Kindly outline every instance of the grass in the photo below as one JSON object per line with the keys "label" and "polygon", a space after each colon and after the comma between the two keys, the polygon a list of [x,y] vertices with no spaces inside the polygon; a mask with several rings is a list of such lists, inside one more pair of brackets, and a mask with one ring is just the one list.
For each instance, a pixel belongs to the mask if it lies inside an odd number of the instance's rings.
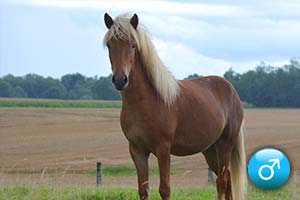
{"label": "grass", "polygon": [[[5,187],[0,189],[0,200],[48,200],[52,199],[59,200],[139,200],[138,195],[136,189],[109,189],[105,188],[83,187],[64,187],[60,188],[46,187]],[[250,188],[247,196],[247,200],[295,200],[300,198],[299,192],[295,194],[293,191],[288,188],[281,189],[281,190],[265,192],[254,188]],[[214,188],[210,189],[188,189],[184,190],[180,189],[173,189],[171,199],[174,200],[205,200],[216,199],[216,192]],[[150,190],[150,200],[161,200],[160,196],[156,190]]]}
{"label": "grass", "polygon": [[[135,189],[123,189],[83,188],[62,188],[40,187],[17,187],[9,188],[8,187],[0,189],[0,200],[5,200],[9,199],[14,200],[47,200],[51,199],[60,200],[139,200],[137,192]],[[198,200],[215,199],[216,197],[214,190],[208,189],[203,189],[199,190],[190,190],[186,191],[180,190],[172,192],[172,200],[191,200],[196,199]],[[161,200],[161,199],[157,191],[150,191],[150,198],[153,200]]]}
{"label": "grass", "polygon": [[[113,176],[117,177],[124,176],[136,176],[136,171],[135,167],[123,166],[115,166],[111,167],[112,166],[108,167],[104,167],[102,170],[102,175],[105,176]],[[157,175],[159,174],[159,170],[158,167],[150,167],[149,170],[149,175]],[[96,173],[95,171],[92,171],[84,173],[85,174],[88,176],[96,177]],[[171,175],[175,173],[174,172],[171,168]]]}
{"label": "grass", "polygon": [[121,101],[100,101],[92,100],[88,101],[88,100],[84,101],[80,100],[58,100],[38,99],[14,99],[0,98],[0,107],[10,107],[37,108],[88,108],[121,108]]}
{"label": "grass", "polygon": [[255,108],[256,107],[252,104],[247,102],[243,102],[243,105],[245,109]]}
{"label": "grass", "polygon": [[[40,99],[31,99],[27,98],[23,99],[13,98],[0,98],[0,107],[13,107],[34,108],[121,108],[122,104],[121,101],[114,101],[94,100],[62,100]],[[249,108],[255,108],[255,106],[249,103],[245,102],[243,102],[244,108],[248,109]]]}

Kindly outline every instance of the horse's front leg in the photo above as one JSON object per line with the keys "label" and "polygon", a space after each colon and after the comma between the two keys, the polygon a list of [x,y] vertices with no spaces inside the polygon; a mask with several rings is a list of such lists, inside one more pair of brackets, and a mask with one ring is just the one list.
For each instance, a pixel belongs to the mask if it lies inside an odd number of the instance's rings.
{"label": "horse's front leg", "polygon": [[157,150],[156,154],[158,161],[159,168],[160,174],[160,178],[159,193],[163,200],[169,200],[171,191],[170,188],[170,145],[161,145]]}
{"label": "horse's front leg", "polygon": [[129,144],[129,148],[131,156],[133,160],[137,170],[138,179],[139,195],[141,200],[148,200],[149,185],[148,176],[149,178],[148,169],[148,164],[149,152],[145,151],[144,149],[133,144]]}

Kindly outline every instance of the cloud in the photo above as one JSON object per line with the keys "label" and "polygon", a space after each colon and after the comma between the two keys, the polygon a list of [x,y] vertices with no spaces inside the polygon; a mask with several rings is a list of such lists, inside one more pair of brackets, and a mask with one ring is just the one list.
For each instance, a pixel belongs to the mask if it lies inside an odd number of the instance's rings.
{"label": "cloud", "polygon": [[[162,60],[168,69],[174,74],[176,78],[182,79],[188,76],[188,75],[196,73],[200,75],[216,75],[223,76],[225,71],[232,67],[236,70],[238,67],[238,72],[243,72],[247,71],[260,64],[260,61],[254,60],[241,61],[227,60],[210,57],[200,53],[185,45],[181,43],[163,40],[157,39],[159,38],[154,38],[153,42]],[[281,66],[284,64],[288,63],[288,60],[266,60],[265,63],[274,66]]]}
{"label": "cloud", "polygon": [[243,19],[219,20],[215,20],[191,19],[187,17],[177,16],[166,16],[162,21],[159,16],[149,15],[143,15],[141,20],[148,28],[153,36],[165,40],[170,40],[185,43],[196,51],[201,52],[207,56],[227,60],[243,61],[256,59],[258,61],[270,59],[281,60],[297,56],[300,49],[300,40],[298,40],[300,33],[300,21],[295,19],[281,19],[276,21],[269,19],[247,18]]}
{"label": "cloud", "polygon": [[253,68],[262,61],[266,61],[271,64],[280,64],[298,56],[300,51],[300,4],[293,0],[263,1],[254,0],[249,3],[245,1],[229,1],[224,4],[222,0],[200,1],[156,1],[155,4],[149,1],[108,1],[72,0],[0,0],[0,29],[3,30],[0,35],[0,48],[2,52],[0,66],[0,74],[11,73],[27,73],[34,72],[58,76],[68,72],[78,71],[88,75],[96,74],[107,75],[110,71],[109,63],[107,54],[102,51],[101,41],[106,31],[103,21],[103,12],[109,12],[113,16],[129,11],[138,12],[141,22],[147,27],[162,58],[166,64],[178,78],[183,78],[192,73],[222,75],[230,66],[240,72]]}
{"label": "cloud", "polygon": [[230,63],[226,61],[221,59],[217,59],[205,56],[198,52],[197,52],[190,48],[180,43],[169,41],[162,40],[158,39],[154,39],[153,41],[158,53],[165,64],[169,69],[178,78],[182,78],[186,77],[190,74],[197,73],[203,75],[213,75],[211,74],[223,75],[224,71],[230,67]]}
{"label": "cloud", "polygon": [[206,0],[194,1],[178,1],[174,2],[171,1],[159,0],[154,3],[150,1],[137,1],[131,0],[127,1],[117,0],[112,1],[92,0],[2,0],[0,3],[37,6],[62,8],[95,9],[99,9],[114,12],[118,12],[129,11],[153,13],[164,15],[211,17],[215,18],[218,17],[254,17],[252,16],[261,17],[300,17],[300,3],[296,0],[268,0],[260,1],[262,0],[244,1],[226,1],[226,5],[223,1],[218,0],[204,1]]}
{"label": "cloud", "polygon": [[[166,15],[174,14],[179,15],[205,16],[223,16],[235,14],[236,15],[240,15],[244,13],[238,7],[230,5],[219,4],[215,5],[204,3],[175,2],[165,1],[155,1],[155,3],[148,1],[124,1],[120,0],[110,1],[83,0],[26,0],[22,1],[18,0],[14,0],[10,3],[21,4],[25,4],[35,6],[59,7],[64,8],[78,8],[82,9],[87,8],[107,10],[112,12],[125,10],[130,11],[145,12],[158,13]],[[6,1],[7,3],[10,1]]]}
{"label": "cloud", "polygon": [[[106,31],[103,26],[102,30],[98,25],[92,25],[84,22],[89,22],[91,18],[97,18],[97,15],[92,15],[87,17],[84,13],[68,12],[61,9],[54,9],[21,7],[17,7],[0,8],[0,13],[4,16],[0,25],[0,76],[10,73],[17,75],[23,75],[29,73],[35,73],[48,76],[59,77],[65,74],[79,72],[85,75],[91,76],[98,75],[107,75],[111,72],[107,53],[102,46],[102,38]],[[83,20],[83,22],[78,22],[78,19]]]}

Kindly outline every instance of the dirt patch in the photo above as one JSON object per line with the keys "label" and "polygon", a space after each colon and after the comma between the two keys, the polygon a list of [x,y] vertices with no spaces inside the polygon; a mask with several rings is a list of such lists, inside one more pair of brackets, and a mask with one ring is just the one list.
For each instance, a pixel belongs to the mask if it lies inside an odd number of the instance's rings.
{"label": "dirt patch", "polygon": [[[79,172],[95,170],[96,162],[100,161],[106,166],[113,166],[117,165],[128,166],[133,165],[128,150],[128,144],[121,130],[119,122],[120,109],[78,109],[0,108],[0,185],[30,184],[40,184],[39,180],[47,184],[62,184],[66,185],[79,184],[95,184],[95,178],[82,175]],[[246,146],[248,158],[259,148],[269,146],[284,150],[291,160],[294,173],[292,180],[298,182],[299,178],[296,171],[300,170],[300,110],[296,109],[251,109],[246,111],[246,125],[247,129]],[[207,185],[207,165],[201,153],[193,156],[183,157],[172,157],[172,167],[176,173],[172,177],[172,185],[200,187]],[[136,177],[108,177],[104,179],[107,185],[115,185],[136,186]],[[156,160],[152,155],[149,163],[153,166],[157,166]],[[156,186],[159,180],[154,175],[152,180]],[[41,177],[43,170],[45,174]]]}

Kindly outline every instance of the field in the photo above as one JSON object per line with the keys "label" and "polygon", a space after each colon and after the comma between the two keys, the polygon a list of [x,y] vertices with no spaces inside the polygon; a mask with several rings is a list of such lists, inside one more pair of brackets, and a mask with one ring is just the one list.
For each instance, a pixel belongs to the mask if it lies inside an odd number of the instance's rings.
{"label": "field", "polygon": [[[0,200],[13,199],[26,199],[30,200],[34,199],[39,200],[57,199],[62,200],[127,200],[139,200],[136,190],[134,189],[100,189],[88,187],[57,188],[41,187],[36,188],[34,187],[16,187],[14,188],[8,188],[0,189]],[[177,189],[172,192],[172,200],[207,200],[216,199],[216,193],[214,189],[206,189],[187,189],[183,190]],[[299,193],[295,194],[290,190],[284,189],[276,191],[268,192],[263,192],[253,188],[248,191],[247,200],[274,200],[299,199]],[[150,198],[153,200],[161,200],[161,199],[157,191],[152,190],[150,193]]]}
{"label": "field", "polygon": [[1,98],[0,101],[0,107],[17,107],[36,108],[34,107],[41,108],[121,108],[121,102],[119,101],[95,101],[89,100],[85,101],[79,100],[59,100],[39,99],[34,99],[36,100],[28,99],[17,99]]}
{"label": "field", "polygon": [[[120,108],[116,106],[101,107],[102,102],[93,101],[100,107],[82,107],[78,105],[66,108],[53,106],[49,107],[45,106],[0,106],[0,199],[23,199],[38,199],[56,196],[58,197],[53,199],[137,199],[135,190],[136,184],[135,170],[129,155],[127,142],[120,129],[119,120]],[[287,185],[276,193],[268,193],[257,190],[250,186],[249,199],[300,199],[299,189],[300,185],[300,131],[300,110],[294,109],[246,109],[246,146],[248,158],[257,149],[268,146],[276,147],[286,152],[292,164],[292,175]],[[200,153],[189,157],[172,157],[172,175],[171,182],[174,193],[173,199],[214,199],[216,193],[207,182],[207,167],[204,158]],[[158,172],[156,160],[152,155],[150,162],[151,168],[150,185],[153,199],[159,199],[156,189],[158,185]],[[103,168],[103,185],[101,190],[95,189],[95,174],[96,162],[102,162]],[[103,102],[111,106],[110,102]],[[113,102],[119,106],[119,102]]]}

